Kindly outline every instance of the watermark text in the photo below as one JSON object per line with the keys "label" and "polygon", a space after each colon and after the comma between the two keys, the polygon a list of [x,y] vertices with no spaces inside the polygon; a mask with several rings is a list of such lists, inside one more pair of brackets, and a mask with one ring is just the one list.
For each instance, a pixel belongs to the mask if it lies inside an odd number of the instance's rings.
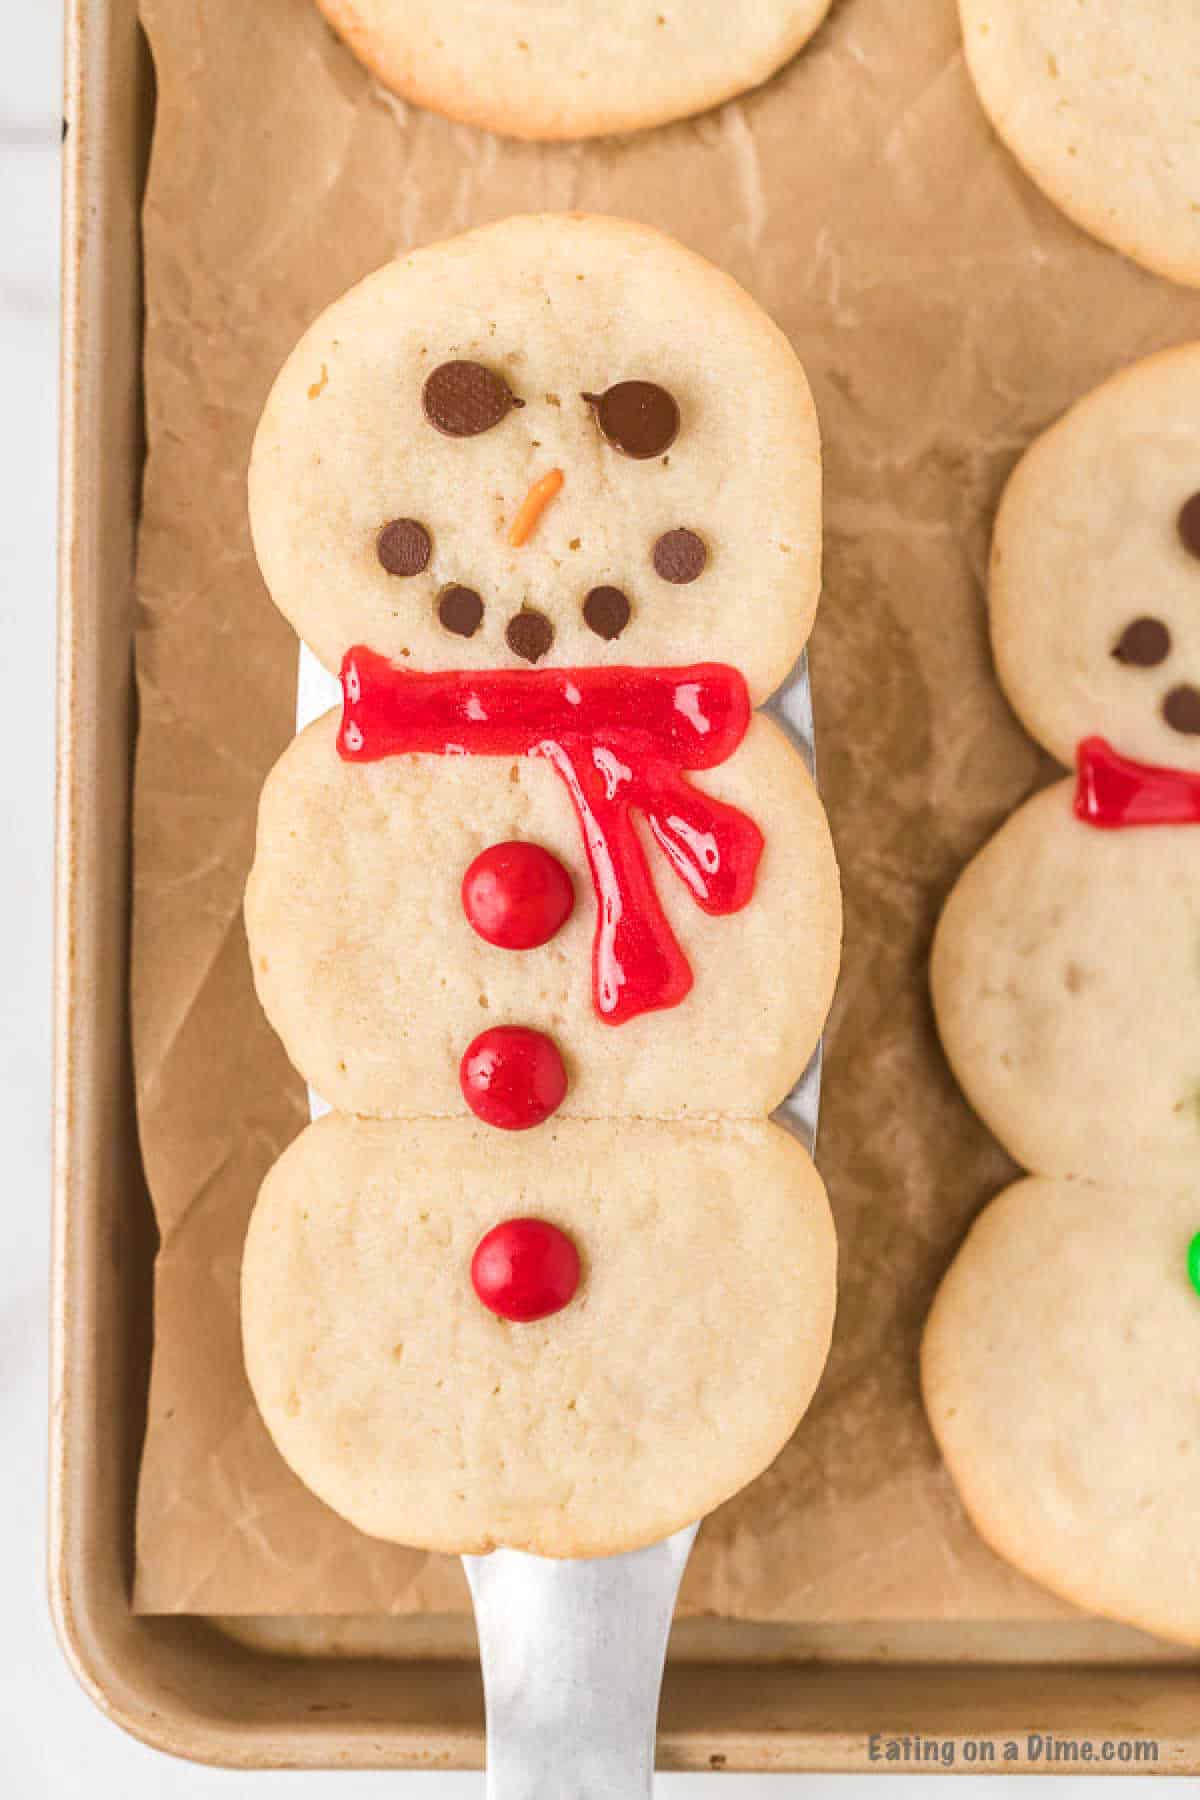
{"label": "watermark text", "polygon": [[1159,1744],[1151,1738],[1108,1738],[1066,1737],[1049,1732],[1029,1732],[1017,1738],[942,1737],[912,1733],[893,1735],[872,1732],[867,1740],[867,1759],[870,1763],[903,1766],[929,1765],[946,1768],[964,1765],[1004,1764],[1053,1766],[1076,1765],[1154,1766],[1159,1760]]}

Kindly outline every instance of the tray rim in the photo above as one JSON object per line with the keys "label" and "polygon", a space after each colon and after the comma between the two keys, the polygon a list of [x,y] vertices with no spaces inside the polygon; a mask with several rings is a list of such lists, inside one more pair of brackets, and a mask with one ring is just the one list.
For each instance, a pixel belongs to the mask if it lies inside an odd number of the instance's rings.
{"label": "tray rim", "polygon": [[[127,1204],[122,1182],[139,1179],[133,1119],[108,1111],[131,1097],[125,1013],[111,992],[125,980],[131,695],[128,625],[139,461],[106,474],[99,431],[116,417],[126,450],[137,443],[140,288],[136,128],[132,123],[138,67],[136,0],[67,0],[64,151],[55,916],[52,1288],[48,1569],[51,1610],[63,1653],[90,1699],[117,1724],[152,1747],[200,1762],[235,1768],[479,1769],[483,1763],[482,1699],[477,1668],[461,1661],[301,1663],[244,1650],[200,1620],[135,1618],[129,1611],[112,1454],[106,1464],[103,1291],[133,1279],[108,1267],[103,1231]],[[758,1664],[714,1662],[668,1666],[659,1736],[659,1767],[678,1770],[861,1772],[869,1768],[867,1732],[916,1732],[962,1745],[972,1737],[1158,1735],[1161,1773],[1200,1773],[1200,1668],[1176,1665]],[[123,641],[109,641],[115,602],[101,591],[115,561],[120,566]],[[119,532],[99,502],[107,480],[130,501]],[[126,671],[119,705],[97,679],[103,656]],[[104,832],[117,835],[123,877],[96,856]],[[1023,1756],[1009,1771],[1056,1772]],[[99,1151],[115,1139],[114,1120],[126,1134],[108,1162]]]}

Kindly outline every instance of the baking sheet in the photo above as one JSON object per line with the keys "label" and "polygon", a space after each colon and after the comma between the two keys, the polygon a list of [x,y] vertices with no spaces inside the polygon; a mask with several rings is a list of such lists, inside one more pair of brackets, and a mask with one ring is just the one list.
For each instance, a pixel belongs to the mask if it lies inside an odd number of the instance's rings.
{"label": "baking sheet", "polygon": [[365,272],[410,246],[516,210],[580,207],[647,219],[728,268],[784,326],[806,364],[822,421],[827,495],[825,594],[811,650],[821,779],[846,882],[846,956],[827,1043],[820,1152],[842,1243],[841,1305],[833,1355],[809,1418],[771,1471],[706,1523],[683,1585],[682,1611],[785,1623],[1072,1620],[1070,1612],[986,1552],[963,1519],[922,1421],[915,1348],[927,1303],[970,1218],[1012,1171],[956,1091],[935,1044],[924,965],[938,906],[958,869],[1049,768],[1000,699],[987,657],[981,586],[991,514],[1006,474],[1034,432],[1112,368],[1200,331],[1200,296],[1174,289],[1087,240],[1039,197],[991,135],[965,78],[952,0],[841,0],[810,48],[766,88],[699,120],[626,139],[550,148],[509,144],[406,107],[380,91],[304,0],[142,0],[160,91],[145,219],[147,466],[140,551],[133,1015],[142,1146],[161,1234],[148,1434],[139,1498],[135,1604],[142,1610],[272,1614],[456,1613],[468,1603],[458,1563],[371,1542],[331,1515],[284,1468],[257,1417],[241,1369],[236,1297],[242,1236],[258,1181],[306,1116],[305,1095],[254,1000],[239,911],[259,785],[292,729],[296,642],[267,599],[250,553],[243,488],[250,437],[273,373],[312,316]]}

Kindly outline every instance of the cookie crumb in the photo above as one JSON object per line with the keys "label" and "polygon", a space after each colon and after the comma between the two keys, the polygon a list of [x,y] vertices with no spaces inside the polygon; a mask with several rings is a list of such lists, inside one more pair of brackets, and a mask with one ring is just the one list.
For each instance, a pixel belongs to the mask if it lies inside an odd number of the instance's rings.
{"label": "cookie crumb", "polygon": [[1181,1098],[1172,1109],[1176,1116],[1189,1112],[1193,1115],[1197,1122],[1200,1123],[1200,1086],[1197,1086]]}

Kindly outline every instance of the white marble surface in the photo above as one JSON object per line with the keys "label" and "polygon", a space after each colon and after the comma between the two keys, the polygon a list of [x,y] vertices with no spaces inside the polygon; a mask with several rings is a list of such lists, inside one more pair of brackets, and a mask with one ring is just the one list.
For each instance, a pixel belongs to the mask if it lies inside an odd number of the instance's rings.
{"label": "white marble surface", "polygon": [[[482,1800],[483,1780],[474,1775],[235,1775],[176,1764],[123,1737],[77,1690],[54,1643],[43,1592],[48,1192],[49,989],[54,572],[60,24],[54,0],[9,8],[6,53],[0,64],[0,560],[5,579],[0,614],[0,663],[10,674],[8,701],[0,725],[5,780],[2,819],[8,876],[0,887],[0,925],[11,958],[0,1020],[0,1124],[11,1178],[5,1184],[0,1263],[0,1441],[5,1447],[5,1478],[0,1487],[0,1794],[24,1800],[87,1796],[92,1800],[228,1800],[235,1795],[302,1795],[307,1800],[390,1794],[413,1800]],[[868,1778],[722,1777],[719,1792],[743,1800],[805,1795],[843,1800],[863,1795]],[[660,1777],[662,1800],[696,1800],[716,1792],[715,1777]],[[929,1790],[922,1776],[894,1778],[885,1793],[900,1800]],[[1112,1797],[1149,1792],[1149,1778],[1106,1780],[1103,1793]],[[1054,1787],[1055,1800],[1069,1800],[1096,1783],[1068,1776]],[[964,1777],[954,1792],[964,1800],[984,1794],[983,1778]],[[985,1788],[991,1800],[1006,1791],[1005,1777],[992,1777]]]}

